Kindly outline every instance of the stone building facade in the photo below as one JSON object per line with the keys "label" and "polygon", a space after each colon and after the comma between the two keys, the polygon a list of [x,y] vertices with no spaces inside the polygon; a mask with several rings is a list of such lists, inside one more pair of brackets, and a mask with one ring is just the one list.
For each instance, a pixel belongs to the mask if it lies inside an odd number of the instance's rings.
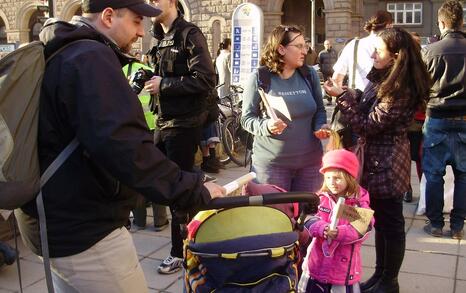
{"label": "stone building facade", "polygon": [[[409,15],[408,6],[417,3],[421,8],[422,22],[413,24],[399,24],[411,31],[418,31],[423,37],[438,33],[435,23],[436,11],[444,0],[179,0],[180,9],[184,12],[186,19],[198,25],[206,35],[211,52],[213,56],[223,38],[231,36],[231,17],[234,10],[241,3],[248,2],[256,4],[264,11],[264,38],[278,24],[295,23],[303,26],[309,38],[311,27],[311,1],[315,1],[316,13],[315,17],[316,47],[317,52],[322,48],[322,44],[325,39],[332,40],[336,48],[340,50],[346,40],[355,36],[365,36],[362,28],[365,21],[377,10],[387,9],[390,5],[403,6],[402,15]],[[37,38],[43,19],[43,13],[36,8],[47,4],[48,0],[0,0],[0,44],[9,43],[22,44]],[[54,0],[55,9],[54,16],[64,20],[69,20],[73,15],[81,13],[80,6],[80,0]],[[136,46],[145,52],[151,45],[151,38],[148,33]],[[147,19],[146,24],[148,30],[151,25]]]}
{"label": "stone building facade", "polygon": [[[278,24],[294,22],[306,28],[309,37],[310,26],[311,5],[309,0],[252,0],[248,1],[240,0],[179,0],[180,5],[187,19],[197,24],[206,35],[211,52],[216,52],[218,45],[223,38],[231,36],[231,17],[234,10],[238,5],[244,2],[251,2],[262,8],[264,15],[264,37]],[[325,37],[342,41],[355,35],[359,35],[363,20],[362,4],[363,0],[316,0],[316,25],[317,43],[323,43]],[[41,21],[43,21],[43,14],[37,10],[38,6],[46,5],[48,1],[36,0],[0,0],[0,43],[11,43],[20,44],[29,42],[37,37]],[[74,14],[80,14],[80,0],[55,0],[55,17],[68,21]],[[151,44],[149,34],[138,45],[140,49],[145,50],[149,48]],[[148,29],[151,24],[147,23]]]}

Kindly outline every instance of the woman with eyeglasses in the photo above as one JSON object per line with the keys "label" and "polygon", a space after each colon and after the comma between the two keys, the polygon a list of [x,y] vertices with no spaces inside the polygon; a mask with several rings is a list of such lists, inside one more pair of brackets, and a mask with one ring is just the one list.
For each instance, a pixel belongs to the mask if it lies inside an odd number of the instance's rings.
{"label": "woman with eyeglasses", "polygon": [[[252,74],[244,88],[241,124],[248,131],[254,135],[254,140],[252,162],[252,170],[257,173],[257,182],[262,183],[274,184],[288,191],[317,191],[322,183],[322,177],[319,171],[323,154],[323,150],[320,138],[327,137],[327,132],[321,129],[326,124],[326,113],[322,99],[322,93],[318,75],[314,69],[306,65],[304,61],[310,46],[305,42],[304,33],[299,27],[279,25],[271,33],[264,47],[260,62],[261,66],[258,71]],[[260,86],[270,97],[271,103],[277,118],[263,110],[261,99],[258,90]]]}
{"label": "woman with eyeglasses", "polygon": [[407,135],[408,128],[417,110],[429,93],[430,85],[430,77],[420,55],[419,46],[408,32],[401,28],[391,28],[380,32],[376,38],[376,47],[371,57],[375,62],[367,77],[370,81],[364,91],[341,88],[332,81],[325,82],[324,87],[327,93],[337,97],[337,103],[344,117],[349,123],[354,131],[365,141],[364,150],[364,165],[361,184],[370,193],[370,206],[375,212],[375,233],[376,265],[374,275],[361,285],[362,292],[399,292],[398,274],[403,261],[405,250],[405,236],[403,210],[403,193],[409,190],[411,165],[410,154],[410,147]]}

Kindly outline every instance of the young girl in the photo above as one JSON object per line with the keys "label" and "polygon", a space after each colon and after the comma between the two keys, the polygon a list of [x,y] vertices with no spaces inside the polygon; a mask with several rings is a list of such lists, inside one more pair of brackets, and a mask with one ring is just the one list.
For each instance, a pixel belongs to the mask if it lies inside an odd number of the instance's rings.
{"label": "young girl", "polygon": [[335,231],[329,228],[334,207],[339,197],[345,197],[345,205],[364,208],[369,208],[369,193],[359,185],[356,180],[359,170],[359,163],[357,157],[350,151],[341,149],[330,151],[323,156],[323,165],[320,171],[324,176],[324,183],[320,195],[320,203],[317,215],[306,222],[305,226],[313,240],[308,248],[308,252],[302,267],[303,271],[298,288],[298,292],[317,293],[344,293],[348,292],[359,293],[359,281],[362,274],[361,269],[360,248],[368,233],[362,235],[345,219],[339,219]]}

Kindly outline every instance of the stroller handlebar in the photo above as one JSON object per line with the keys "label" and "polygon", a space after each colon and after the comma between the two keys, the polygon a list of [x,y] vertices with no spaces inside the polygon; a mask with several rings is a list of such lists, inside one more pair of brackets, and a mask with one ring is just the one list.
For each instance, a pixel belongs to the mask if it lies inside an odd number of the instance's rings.
{"label": "stroller handlebar", "polygon": [[302,202],[307,203],[313,206],[317,207],[319,203],[319,198],[317,194],[309,192],[283,192],[279,193],[270,193],[261,195],[251,196],[238,196],[218,198],[212,199],[208,204],[201,207],[202,210],[212,209],[229,208],[245,206],[259,206],[275,204],[288,203]]}

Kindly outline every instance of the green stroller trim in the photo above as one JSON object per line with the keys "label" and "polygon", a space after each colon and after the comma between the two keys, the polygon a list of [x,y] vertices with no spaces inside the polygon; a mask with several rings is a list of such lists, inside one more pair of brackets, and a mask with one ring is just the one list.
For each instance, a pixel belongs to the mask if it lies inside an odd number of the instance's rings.
{"label": "green stroller trim", "polygon": [[209,253],[195,252],[190,249],[191,254],[201,257],[206,258],[219,258],[232,259],[236,259],[240,257],[251,257],[264,256],[279,257],[284,255],[287,253],[291,252],[298,243],[296,242],[287,246],[283,246],[270,248],[265,248],[256,250],[244,251],[240,251],[233,253],[223,253],[219,254]]}

